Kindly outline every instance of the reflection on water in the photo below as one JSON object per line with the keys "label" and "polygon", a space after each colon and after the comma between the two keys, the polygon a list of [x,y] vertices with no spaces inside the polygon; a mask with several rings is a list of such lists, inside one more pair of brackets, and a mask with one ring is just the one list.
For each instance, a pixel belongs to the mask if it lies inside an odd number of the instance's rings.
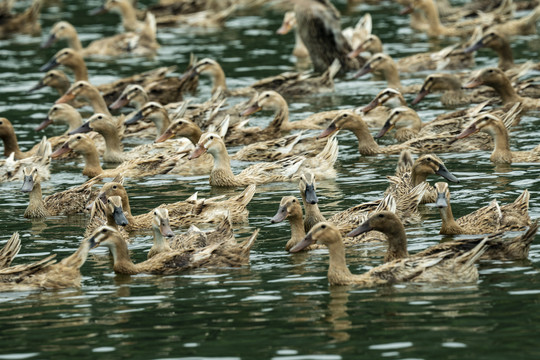
{"label": "reflection on water", "polygon": [[[289,223],[269,224],[283,195],[299,196],[298,183],[260,185],[250,206],[249,223],[234,227],[239,237],[247,236],[256,228],[262,229],[251,254],[251,265],[240,269],[200,269],[174,276],[124,276],[113,274],[110,257],[101,249],[92,252],[82,270],[82,288],[52,292],[0,293],[0,329],[3,341],[0,358],[106,357],[153,358],[208,358],[231,359],[254,358],[300,359],[387,358],[478,358],[507,359],[511,357],[540,358],[537,342],[540,321],[539,286],[540,244],[532,244],[529,260],[520,262],[485,261],[481,263],[479,284],[463,286],[399,285],[369,289],[327,286],[328,251],[324,249],[290,256],[283,249],[290,236]],[[161,47],[156,60],[125,58],[117,60],[87,59],[91,82],[100,84],[154,67],[176,65],[183,70],[192,51],[200,58],[210,57],[222,62],[230,88],[245,86],[260,78],[295,68],[292,61],[293,35],[279,36],[273,34],[282,22],[280,13],[267,10],[241,14],[227,22],[226,30],[159,29]],[[54,136],[61,130],[51,127],[40,133],[33,132],[58,96],[47,88],[31,94],[25,92],[44,75],[37,71],[59,48],[38,49],[43,37],[18,36],[0,41],[1,116],[9,118],[15,126],[21,147],[26,150],[44,136]],[[489,162],[490,151],[440,155],[461,182],[450,186],[454,216],[459,217],[489,203],[495,197],[502,205],[512,201],[526,188],[531,192],[531,217],[540,216],[538,205],[540,170],[534,163],[495,167]],[[358,155],[356,138],[350,132],[339,133],[338,179],[318,182],[319,207],[326,218],[353,205],[380,198],[387,185],[386,176],[394,173],[397,155],[365,157]],[[29,196],[19,191],[21,183],[0,184],[1,245],[16,231],[20,231],[23,248],[16,262],[30,261],[32,254],[57,253],[60,259],[77,249],[88,215],[50,218],[44,221],[22,218]],[[439,49],[449,44],[448,40],[427,41],[426,37],[409,30],[407,18],[398,16],[399,6],[393,3],[348,6],[342,1],[336,4],[343,13],[343,25],[353,25],[366,10],[373,14],[373,32],[381,36],[386,51],[396,55]],[[125,182],[134,215],[146,212],[163,203],[187,198],[197,191],[200,197],[234,194],[238,190],[209,188],[207,176],[188,177],[165,175]],[[365,105],[385,84],[370,77],[360,80],[347,78],[338,80],[335,93],[289,100],[292,120],[301,119],[317,111]],[[44,8],[42,22],[45,34],[56,20],[65,19],[75,23],[85,42],[119,31],[118,15],[87,17],[88,10],[99,6],[102,1],[92,0],[87,3],[59,4]],[[422,211],[424,223],[407,229],[411,253],[448,238],[439,236],[440,220],[437,209],[427,206]],[[78,161],[52,161],[51,179],[42,185],[46,196],[84,181]],[[348,250],[347,259],[352,273],[364,272],[381,263],[385,244],[366,244]],[[530,149],[538,144],[537,111],[527,114],[511,134],[512,151]],[[537,36],[515,38],[512,44],[515,58],[538,57]],[[151,244],[149,232],[134,233],[130,254],[136,263],[144,260]],[[424,122],[445,111],[435,95],[417,107]],[[203,76],[194,104],[210,98],[210,80]],[[253,116],[250,125],[265,126],[273,117],[264,111]],[[481,51],[475,59],[479,67],[497,63],[490,53]],[[404,75],[406,84],[421,83],[427,73]],[[234,162],[234,171],[239,171],[248,164]],[[383,144],[393,144],[393,139],[381,139]]]}

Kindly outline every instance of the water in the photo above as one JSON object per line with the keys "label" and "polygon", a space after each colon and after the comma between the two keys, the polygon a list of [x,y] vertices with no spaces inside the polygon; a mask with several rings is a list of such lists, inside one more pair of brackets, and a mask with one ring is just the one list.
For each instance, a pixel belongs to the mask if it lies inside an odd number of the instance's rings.
{"label": "water", "polygon": [[[256,228],[262,229],[251,254],[251,266],[239,269],[199,269],[175,276],[116,276],[103,249],[94,250],[82,270],[82,288],[53,292],[0,294],[1,359],[85,358],[182,359],[312,359],[329,360],[349,358],[431,359],[435,358],[504,359],[511,357],[536,359],[540,357],[537,341],[540,330],[540,245],[533,243],[528,260],[518,262],[482,261],[479,284],[454,286],[408,284],[368,289],[327,286],[327,250],[292,256],[283,250],[290,233],[288,223],[269,225],[283,195],[299,195],[296,183],[260,186],[250,206],[249,224],[234,228],[239,237],[247,236]],[[281,15],[268,9],[241,13],[227,22],[226,30],[159,29],[161,48],[157,59],[87,60],[91,81],[98,84],[158,66],[177,65],[183,70],[189,59],[189,53],[217,59],[223,65],[231,88],[247,85],[259,78],[292,69],[293,35],[281,37],[274,34],[281,21]],[[54,5],[43,9],[42,22],[44,30],[42,37],[17,36],[0,42],[0,115],[9,118],[15,126],[23,150],[37,142],[43,134],[32,131],[58,96],[46,89],[29,95],[25,93],[42,75],[38,70],[60,47],[40,51],[39,45],[54,22],[63,19],[75,23],[84,42],[119,31],[118,16],[86,17],[89,10],[100,5],[98,0],[77,4]],[[531,218],[538,218],[539,170],[537,164],[517,164],[497,169],[490,163],[488,151],[439,155],[462,183],[450,185],[455,216],[461,216],[496,198],[503,204],[512,201],[526,188],[531,192]],[[15,262],[31,261],[53,252],[62,258],[76,249],[84,231],[86,216],[55,217],[39,222],[22,218],[28,196],[19,191],[20,183],[1,183],[0,223],[2,244],[15,231],[20,231],[24,247]],[[387,185],[385,177],[393,173],[396,156],[360,157],[351,133],[340,134],[339,179],[318,183],[319,205],[326,216],[359,203],[379,198]],[[380,35],[388,52],[397,57],[411,52],[433,50],[446,46],[449,41],[431,42],[408,28],[408,19],[398,16],[399,6],[389,2],[348,8],[340,1],[344,25],[352,25],[367,10],[374,18],[374,33]],[[126,180],[134,214],[143,213],[162,203],[186,198],[198,190],[201,197],[238,191],[210,189],[207,177],[158,176],[137,181]],[[295,99],[290,105],[293,121],[318,111],[366,104],[385,85],[367,76],[359,80],[342,79],[337,82],[335,93]],[[427,205],[423,224],[407,228],[411,253],[440,242],[438,211]],[[51,180],[42,184],[45,195],[84,182],[79,161],[53,162]],[[350,269],[357,274],[381,263],[383,245],[364,245],[347,250]],[[530,149],[538,144],[537,113],[529,113],[512,134],[512,150]],[[516,59],[538,59],[538,36],[516,37],[512,43]],[[132,259],[142,262],[151,244],[150,232],[133,233]],[[426,121],[445,110],[433,95],[417,106]],[[478,67],[496,64],[496,59],[486,50],[476,56]],[[209,98],[210,81],[203,77],[195,102]],[[426,73],[404,75],[404,84],[421,83]],[[254,115],[254,124],[266,125],[272,115],[265,112]],[[61,130],[50,127],[44,132],[48,137],[58,134]],[[235,171],[246,165],[234,163]]]}

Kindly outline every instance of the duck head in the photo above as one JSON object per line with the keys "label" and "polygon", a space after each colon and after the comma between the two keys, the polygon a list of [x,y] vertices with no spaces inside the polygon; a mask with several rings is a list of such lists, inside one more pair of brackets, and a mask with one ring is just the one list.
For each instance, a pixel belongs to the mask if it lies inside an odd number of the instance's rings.
{"label": "duck head", "polygon": [[160,232],[162,236],[170,238],[174,237],[174,234],[170,226],[170,221],[168,211],[166,208],[156,208],[153,214],[152,227],[156,230]]}
{"label": "duck head", "polygon": [[342,241],[341,235],[338,228],[333,224],[329,222],[320,222],[313,227],[302,241],[295,246],[289,250],[292,254],[300,251],[315,243],[324,244],[322,245],[330,246],[335,243]]}
{"label": "duck head", "polygon": [[272,224],[281,222],[290,217],[298,217],[298,215],[301,219],[303,215],[302,211],[302,207],[296,197],[292,196],[286,196],[281,199],[279,208],[277,212],[271,220]]}

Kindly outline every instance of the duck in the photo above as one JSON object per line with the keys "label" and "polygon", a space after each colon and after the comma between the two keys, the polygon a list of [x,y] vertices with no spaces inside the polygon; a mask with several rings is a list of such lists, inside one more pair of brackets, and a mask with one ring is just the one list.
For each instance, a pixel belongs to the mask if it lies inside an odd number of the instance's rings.
{"label": "duck", "polygon": [[[161,205],[160,208],[167,208],[172,220],[171,225],[175,227],[190,225],[198,223],[216,223],[222,220],[227,213],[233,223],[243,223],[247,221],[249,212],[247,206],[255,194],[256,186],[252,185],[245,188],[243,192],[228,199],[220,201],[223,197],[199,199],[196,193],[186,200],[168,204]],[[153,211],[141,215],[133,216],[131,210],[128,194],[123,184],[123,180],[119,180],[104,184],[97,197],[104,201],[111,196],[120,196],[122,199],[122,206],[129,224],[125,227],[127,231],[146,229],[150,229],[153,216]]]}
{"label": "duck", "polygon": [[476,51],[482,48],[487,48],[491,49],[497,53],[498,57],[498,67],[504,71],[513,68],[515,65],[510,43],[507,38],[503,34],[496,30],[491,30],[485,34],[478,40],[465,49],[464,52],[471,53]]}
{"label": "duck", "polygon": [[190,27],[211,28],[216,28],[223,27],[227,19],[238,10],[240,4],[233,2],[232,3],[226,2],[222,3],[226,6],[212,9],[210,8],[193,13],[183,14],[178,14],[158,17],[157,22],[159,26],[176,26],[181,25]]}
{"label": "duck", "polygon": [[151,120],[154,124],[156,128],[156,140],[160,138],[168,127],[171,125],[167,110],[160,104],[152,101],[147,103],[143,106],[133,115],[124,122],[126,126],[134,124],[143,119],[147,119]]}
{"label": "duck", "polygon": [[29,203],[24,213],[24,217],[34,219],[60,215],[69,215],[84,212],[88,199],[98,193],[93,188],[94,185],[103,179],[98,177],[86,182],[81,185],[47,196],[43,199],[41,187],[41,175],[36,167],[28,167],[23,169],[24,178],[21,191],[29,193]]}
{"label": "duck", "polygon": [[274,110],[274,118],[269,127],[274,127],[284,132],[288,132],[293,130],[312,129],[322,129],[321,125],[325,125],[328,121],[325,117],[316,118],[310,117],[309,119],[290,122],[289,119],[289,108],[287,102],[282,95],[275,91],[269,90],[261,93],[254,104],[253,104],[242,112],[241,116],[247,116],[264,109],[265,110]]}
{"label": "duck", "polygon": [[399,76],[399,72],[396,63],[389,55],[382,53],[377,53],[372,56],[358,72],[353,75],[357,78],[372,72],[380,73],[384,78],[387,81],[388,87],[398,90],[403,94],[417,92],[420,87],[416,84],[408,86],[402,86]]}
{"label": "duck", "polygon": [[465,129],[459,134],[454,137],[453,141],[465,138],[480,131],[487,133],[493,138],[495,146],[489,160],[497,165],[509,165],[515,162],[540,162],[540,152],[535,149],[528,151],[511,151],[509,141],[509,133],[503,121],[498,117],[492,114],[486,114],[478,117]]}
{"label": "duck", "polygon": [[66,93],[58,99],[56,100],[55,104],[68,103],[75,99],[79,100],[83,100],[89,104],[93,109],[94,113],[102,113],[107,115],[112,116],[108,109],[107,105],[105,101],[98,88],[92,85],[87,81],[81,81],[83,80],[74,82]]}
{"label": "duck", "polygon": [[[360,108],[360,111],[365,122],[371,127],[379,127],[384,124],[392,108],[400,106],[407,106],[407,102],[404,98],[400,91],[389,87],[380,91],[368,105]],[[333,118],[339,113],[335,113]]]}
{"label": "duck", "polygon": [[91,15],[98,15],[103,13],[108,12],[116,13],[120,15],[122,21],[122,25],[125,31],[130,32],[139,32],[144,31],[145,23],[141,22],[137,19],[137,13],[135,8],[132,2],[127,0],[106,0],[102,6],[91,11]]}
{"label": "duck", "polygon": [[28,34],[35,36],[39,35],[41,32],[41,26],[39,20],[39,18],[42,2],[41,0],[33,0],[31,5],[24,11],[18,14],[12,14],[11,9],[12,1],[6,2],[8,7],[4,14],[6,15],[2,20],[2,24],[0,24],[0,38],[5,38],[15,33]]}
{"label": "duck", "polygon": [[68,129],[64,132],[64,136],[65,135],[81,126],[83,123],[82,117],[78,111],[72,106],[66,103],[61,104],[56,104],[51,107],[48,112],[46,119],[41,122],[35,129],[35,131],[39,131],[43,130],[52,124],[59,125],[68,125]]}
{"label": "duck", "polygon": [[46,48],[50,46],[58,40],[67,40],[69,47],[79,53],[84,57],[95,56],[107,56],[112,57],[126,55],[131,55],[151,57],[156,56],[159,45],[156,40],[156,30],[155,17],[151,13],[147,13],[145,22],[143,27],[139,33],[131,32],[118,34],[113,36],[92,41],[89,45],[83,48],[80,41],[75,27],[67,21],[61,21],[54,24],[50,31],[50,35],[46,41],[42,43],[41,47]]}
{"label": "duck", "polygon": [[63,48],[56,53],[50,60],[39,69],[41,71],[49,71],[61,65],[68,67],[74,73],[75,81],[89,81],[88,72],[86,64],[81,54],[75,50],[68,48]]}
{"label": "duck", "polygon": [[39,149],[43,147],[48,141],[46,137],[42,138],[39,144],[34,145],[30,150],[24,152],[20,150],[14,128],[10,121],[6,118],[0,117],[0,139],[2,139],[4,146],[4,156],[8,157],[14,152],[14,159],[19,160],[27,158],[37,154]]}
{"label": "duck", "polygon": [[477,87],[481,85],[485,85],[491,87],[500,97],[503,105],[512,104],[518,102],[522,104],[524,110],[534,110],[540,108],[540,99],[529,98],[520,96],[512,86],[511,82],[507,75],[500,69],[491,67],[479,70],[476,74],[473,74],[471,78],[463,87],[468,89]]}
{"label": "duck", "polygon": [[[310,64],[309,52],[302,40],[298,32],[295,29],[295,43],[292,54],[294,56],[298,59],[299,62],[306,63]],[[296,18],[294,11],[286,11],[283,18],[282,24],[278,30],[276,30],[276,33],[282,35],[288,34],[291,30],[296,28],[297,25]]]}
{"label": "duck", "polygon": [[[56,254],[51,255],[44,258],[31,264],[11,266],[0,270],[0,288],[4,291],[54,290],[69,288],[79,288],[81,285],[81,276],[80,269],[86,261],[89,251],[97,245],[90,239],[83,239],[78,248],[73,254],[56,263],[54,259]],[[17,233],[16,238],[20,239]]]}
{"label": "duck", "polygon": [[61,97],[69,88],[71,84],[71,82],[65,73],[60,70],[54,69],[46,72],[44,76],[38,81],[39,82],[27,91],[30,93],[48,86],[56,90]]}
{"label": "duck", "polygon": [[294,2],[294,11],[297,23],[297,31],[301,39],[307,48],[313,67],[316,72],[323,72],[337,59],[340,64],[339,74],[342,75],[349,71],[359,69],[363,64],[363,59],[359,58],[352,59],[346,56],[352,51],[350,44],[342,33],[340,22],[340,15],[338,10],[327,0],[302,0]]}
{"label": "duck", "polygon": [[440,101],[443,106],[449,106],[454,107],[469,104],[473,102],[480,102],[485,99],[480,98],[478,93],[470,94],[464,92],[461,81],[456,75],[447,73],[435,73],[427,76],[420,90],[415,98],[411,103],[413,106],[417,104],[426,96],[431,93],[438,92],[444,93],[440,96]]}
{"label": "duck", "polygon": [[318,198],[316,194],[316,186],[315,175],[311,172],[307,172],[300,175],[299,188],[305,212],[305,217],[303,221],[305,233],[303,234],[302,239],[314,225],[320,222],[326,221],[323,215],[322,215],[318,206]]}
{"label": "duck", "polygon": [[194,159],[207,152],[211,154],[214,158],[214,165],[209,178],[210,185],[215,186],[233,187],[274,182],[293,181],[296,179],[295,174],[301,169],[305,170],[311,168],[323,178],[331,178],[335,177],[335,170],[333,166],[337,158],[337,140],[329,141],[321,153],[314,157],[309,159],[299,156],[291,156],[273,163],[260,163],[252,165],[245,169],[238,175],[233,174],[230,165],[230,158],[222,138],[217,134],[210,132],[202,135],[195,149],[190,155],[188,159]]}
{"label": "duck", "polygon": [[101,199],[92,203],[90,218],[86,226],[85,233],[85,237],[89,237],[97,227],[106,225],[115,229],[121,232],[127,242],[130,241],[129,235],[123,228],[129,224],[122,207],[122,198],[119,196],[109,196],[104,203]]}
{"label": "duck", "polygon": [[401,282],[456,283],[476,282],[478,278],[478,272],[474,264],[483,252],[485,242],[480,244],[467,253],[457,256],[451,252],[440,252],[426,257],[411,257],[392,261],[376,267],[363,274],[357,275],[351,273],[346,264],[345,249],[341,235],[336,226],[328,222],[323,222],[316,225],[307,235],[301,243],[290,250],[294,253],[300,251],[313,243],[321,243],[327,246],[329,250],[330,262],[327,276],[330,285],[356,285],[364,287],[373,287],[378,285],[393,284]]}
{"label": "duck", "polygon": [[373,230],[383,232],[387,237],[389,246],[384,259],[385,262],[399,261],[399,259],[410,258],[422,258],[436,254],[450,252],[456,255],[460,255],[482,244],[486,245],[485,250],[479,254],[479,259],[498,260],[519,260],[526,259],[529,251],[530,245],[533,240],[538,228],[537,222],[533,223],[526,232],[512,239],[503,239],[503,232],[498,232],[485,237],[473,238],[466,238],[440,243],[430,247],[411,256],[409,256],[407,249],[407,238],[404,226],[394,213],[384,211],[372,215],[367,221],[354,230],[350,235],[356,235]]}
{"label": "duck", "polygon": [[249,253],[257,234],[248,239],[244,244],[240,245],[241,251],[240,257],[244,258],[238,263],[238,253],[234,254],[234,261],[228,258],[230,255],[226,248],[220,250],[221,244],[217,243],[201,248],[162,252],[141,263],[134,264],[130,258],[127,244],[118,231],[106,226],[97,229],[93,234],[92,239],[101,246],[107,247],[113,256],[113,270],[119,274],[134,275],[142,273],[157,275],[167,275],[179,273],[186,270],[200,267],[233,266],[243,266],[246,262],[244,259],[249,258]]}
{"label": "duck", "polygon": [[23,180],[24,178],[24,169],[35,167],[42,179],[47,180],[50,178],[50,157],[52,150],[50,142],[44,137],[40,143],[34,155],[18,160],[15,159],[15,154],[13,151],[9,157],[4,160],[0,160],[0,182]]}
{"label": "duck", "polygon": [[113,110],[117,110],[123,107],[128,105],[133,106],[136,110],[140,110],[146,103],[150,101],[147,93],[143,87],[137,84],[130,84],[126,86],[118,98],[114,102],[109,105],[109,109]]}
{"label": "duck", "polygon": [[436,205],[439,209],[442,220],[441,228],[439,233],[445,235],[472,234],[479,234],[492,233],[500,231],[512,231],[523,230],[531,224],[530,217],[528,213],[530,196],[528,191],[526,190],[512,203],[500,207],[495,199],[488,205],[478,209],[455,220],[451,209],[449,188],[447,182],[436,182],[435,187],[438,195]]}

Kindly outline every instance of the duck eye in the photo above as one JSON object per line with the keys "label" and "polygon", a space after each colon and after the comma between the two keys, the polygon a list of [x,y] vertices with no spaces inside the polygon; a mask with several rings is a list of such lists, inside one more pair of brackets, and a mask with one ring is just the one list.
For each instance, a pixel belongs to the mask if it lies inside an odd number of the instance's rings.
{"label": "duck eye", "polygon": [[210,136],[210,139],[213,140],[215,138],[212,136]]}
{"label": "duck eye", "polygon": [[266,97],[269,97],[270,95],[268,93],[264,96]]}
{"label": "duck eye", "polygon": [[322,229],[326,229],[327,226],[324,224],[322,225],[321,226]]}
{"label": "duck eye", "polygon": [[107,229],[104,229],[100,232],[105,233],[107,232]]}
{"label": "duck eye", "polygon": [[113,189],[116,190],[117,188],[116,184],[115,186],[114,184]]}
{"label": "duck eye", "polygon": [[104,118],[102,116],[98,116],[98,120],[99,118],[100,120]]}
{"label": "duck eye", "polygon": [[348,117],[348,114],[346,113],[342,116],[344,117]]}
{"label": "duck eye", "polygon": [[81,138],[81,136],[77,136],[77,139],[80,140]]}
{"label": "duck eye", "polygon": [[384,214],[379,214],[378,217],[380,218],[384,218]]}
{"label": "duck eye", "polygon": [[154,215],[157,215],[157,211],[154,211]]}
{"label": "duck eye", "polygon": [[0,121],[0,125],[3,125],[3,123],[4,122]]}
{"label": "duck eye", "polygon": [[296,199],[293,199],[292,202],[295,203],[296,203]]}
{"label": "duck eye", "polygon": [[62,54],[64,55],[68,55],[68,52],[67,51]]}

